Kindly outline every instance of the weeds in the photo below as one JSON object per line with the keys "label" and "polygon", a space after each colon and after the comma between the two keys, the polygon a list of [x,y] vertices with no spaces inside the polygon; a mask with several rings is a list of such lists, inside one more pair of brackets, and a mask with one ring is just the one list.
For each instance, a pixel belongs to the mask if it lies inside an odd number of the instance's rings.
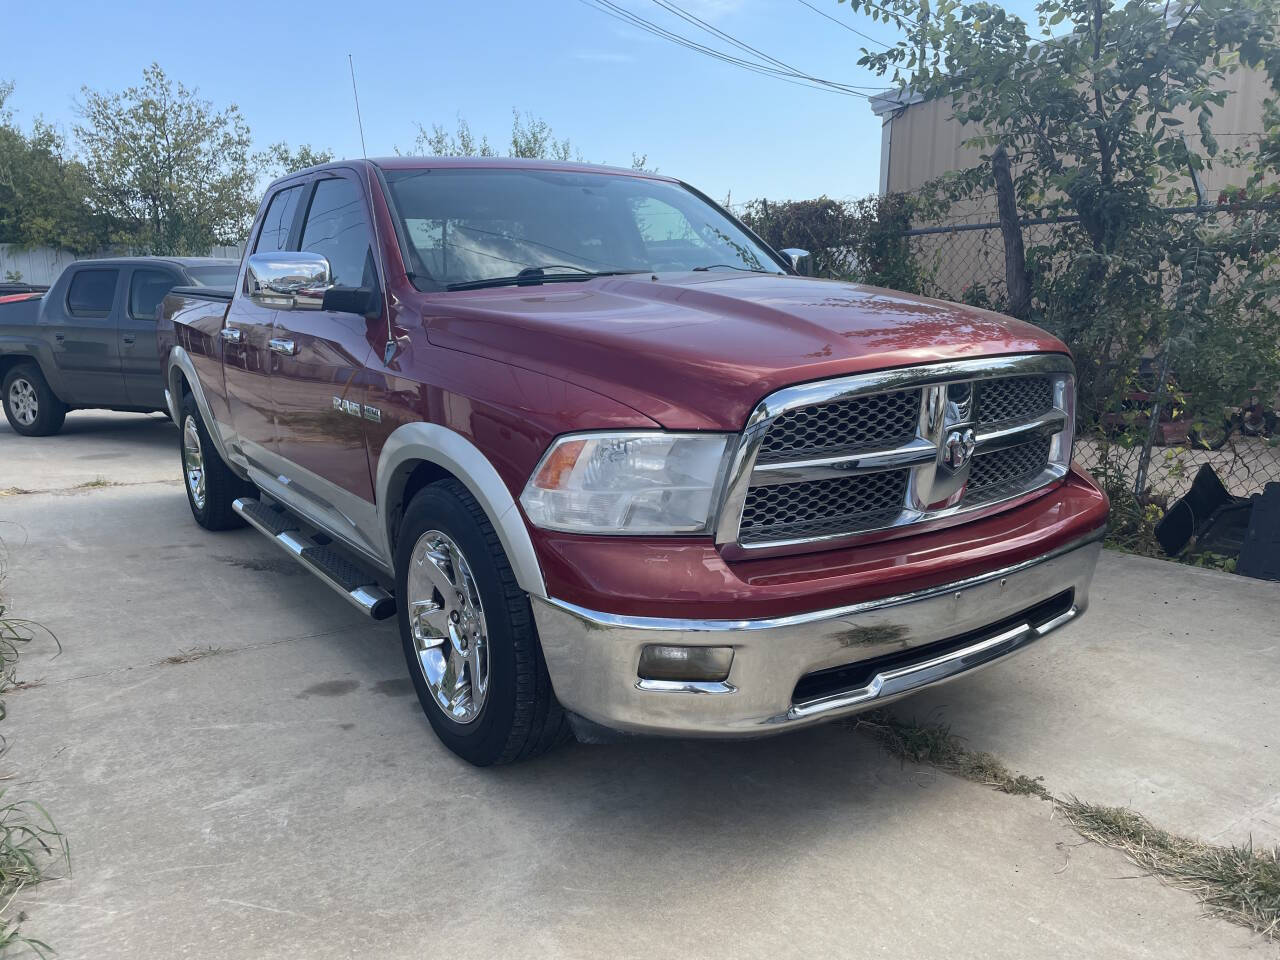
{"label": "weeds", "polygon": [[9,949],[20,945],[24,946],[41,958],[48,958],[55,952],[46,942],[24,935],[21,931],[21,926],[28,919],[23,911],[12,917],[1,916],[8,913],[15,893],[0,907],[0,955],[4,955]]}
{"label": "weeds", "polygon": [[1264,935],[1280,941],[1280,848],[1257,850],[1250,844],[1243,847],[1207,845],[1157,828],[1133,810],[1089,804],[1075,797],[1059,798],[1051,794],[1040,779],[1012,773],[1003,762],[989,753],[971,750],[945,723],[904,721],[882,710],[851,719],[850,726],[868,732],[889,754],[901,760],[925,764],[1007,793],[1034,796],[1052,803],[1083,838],[1119,851],[1147,873],[1194,892],[1210,914],[1242,924]]}
{"label": "weeds", "polygon": [[[23,888],[47,880],[49,868],[62,862],[70,872],[70,850],[68,842],[44,807],[34,800],[6,800],[7,790],[0,790],[0,897],[4,901],[0,908],[0,953],[13,946],[24,945],[41,957],[48,957],[53,951],[46,943],[23,934],[21,928],[26,919],[25,913],[10,916],[10,908],[14,899]],[[29,620],[13,617],[4,604],[0,602],[0,720],[6,716],[3,695],[12,690],[34,686],[39,682],[19,683],[16,673],[20,650],[41,634],[47,635],[61,649],[56,637],[49,631]],[[4,740],[0,736],[0,754],[5,750]]]}
{"label": "weeds", "polygon": [[102,476],[99,476],[92,480],[86,481],[76,485],[75,489],[92,489],[110,487],[116,484]]}

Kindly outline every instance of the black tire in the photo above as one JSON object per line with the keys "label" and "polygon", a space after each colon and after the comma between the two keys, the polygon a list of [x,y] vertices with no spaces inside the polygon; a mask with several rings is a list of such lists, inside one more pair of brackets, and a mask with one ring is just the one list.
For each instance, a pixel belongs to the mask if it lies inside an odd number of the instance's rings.
{"label": "black tire", "polygon": [[[440,740],[454,753],[476,766],[503,764],[535,758],[572,737],[567,720],[553,692],[536,631],[528,597],[521,590],[497,536],[482,508],[461,483],[450,478],[425,487],[409,503],[400,526],[395,561],[399,627],[408,669],[423,710]],[[444,533],[459,548],[471,573],[482,606],[488,654],[488,688],[477,716],[468,722],[457,722],[435,701],[418,655],[410,622],[409,570],[420,538],[429,530]]]}
{"label": "black tire", "polygon": [[33,363],[23,363],[12,367],[3,379],[2,392],[4,412],[11,427],[21,435],[31,437],[54,435],[60,431],[64,423],[68,408],[52,391],[38,366]]}
{"label": "black tire", "polygon": [[[211,531],[234,529],[246,525],[241,517],[233,511],[232,504],[237,498],[256,495],[256,487],[233,472],[220,457],[211,439],[192,394],[186,393],[183,397],[179,427],[179,450],[184,486],[193,517],[200,526]],[[192,476],[191,463],[188,457],[189,425],[198,440],[203,483],[202,496],[199,482]]]}
{"label": "black tire", "polygon": [[1192,447],[1199,449],[1218,450],[1226,445],[1234,428],[1233,420],[1224,418],[1220,424],[1197,424],[1189,429],[1188,438]]}

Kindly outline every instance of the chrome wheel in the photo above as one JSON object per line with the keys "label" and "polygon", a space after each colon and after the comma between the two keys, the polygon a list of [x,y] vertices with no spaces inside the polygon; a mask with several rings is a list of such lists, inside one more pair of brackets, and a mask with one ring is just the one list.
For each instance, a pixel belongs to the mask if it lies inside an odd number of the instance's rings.
{"label": "chrome wheel", "polygon": [[443,532],[429,529],[418,538],[411,555],[407,579],[407,611],[418,666],[435,703],[455,722],[462,724],[473,722],[484,709],[489,685],[489,647],[483,609],[471,568],[457,544]]}
{"label": "chrome wheel", "polygon": [[10,386],[8,398],[9,407],[16,421],[24,426],[32,426],[36,421],[38,414],[38,397],[34,386],[26,379],[19,377],[13,381]]}
{"label": "chrome wheel", "polygon": [[206,482],[203,453],[197,425],[194,417],[189,415],[184,419],[182,445],[184,473],[189,493],[196,508],[202,511],[206,501]]}

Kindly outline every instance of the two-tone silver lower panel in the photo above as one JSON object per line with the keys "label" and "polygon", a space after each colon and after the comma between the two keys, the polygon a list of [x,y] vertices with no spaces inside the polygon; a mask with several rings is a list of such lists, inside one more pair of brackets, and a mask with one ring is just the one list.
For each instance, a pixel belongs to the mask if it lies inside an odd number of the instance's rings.
{"label": "two-tone silver lower panel", "polygon": [[[621,616],[592,611],[553,599],[532,599],[545,658],[557,696],[566,708],[606,728],[632,733],[721,737],[761,736],[860,712],[1004,659],[1083,614],[1101,545],[1101,532],[1034,560],[923,591],[806,614],[762,620],[686,620]],[[641,650],[648,644],[733,646],[734,656],[729,678],[720,684],[640,681],[637,671]],[[794,698],[798,682],[812,673],[892,656],[893,666],[851,687],[806,700]],[[1070,606],[1046,623],[1011,622],[1010,618],[1070,590]],[[921,649],[918,661],[909,652],[957,637],[967,638],[960,647]]]}

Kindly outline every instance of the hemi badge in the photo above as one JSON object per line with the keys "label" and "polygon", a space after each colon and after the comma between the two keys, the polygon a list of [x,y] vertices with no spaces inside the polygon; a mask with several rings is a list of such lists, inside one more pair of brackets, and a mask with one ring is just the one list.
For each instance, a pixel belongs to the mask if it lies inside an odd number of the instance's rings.
{"label": "hemi badge", "polygon": [[363,410],[364,419],[377,423],[381,423],[381,413],[380,409],[369,405],[364,405]]}

